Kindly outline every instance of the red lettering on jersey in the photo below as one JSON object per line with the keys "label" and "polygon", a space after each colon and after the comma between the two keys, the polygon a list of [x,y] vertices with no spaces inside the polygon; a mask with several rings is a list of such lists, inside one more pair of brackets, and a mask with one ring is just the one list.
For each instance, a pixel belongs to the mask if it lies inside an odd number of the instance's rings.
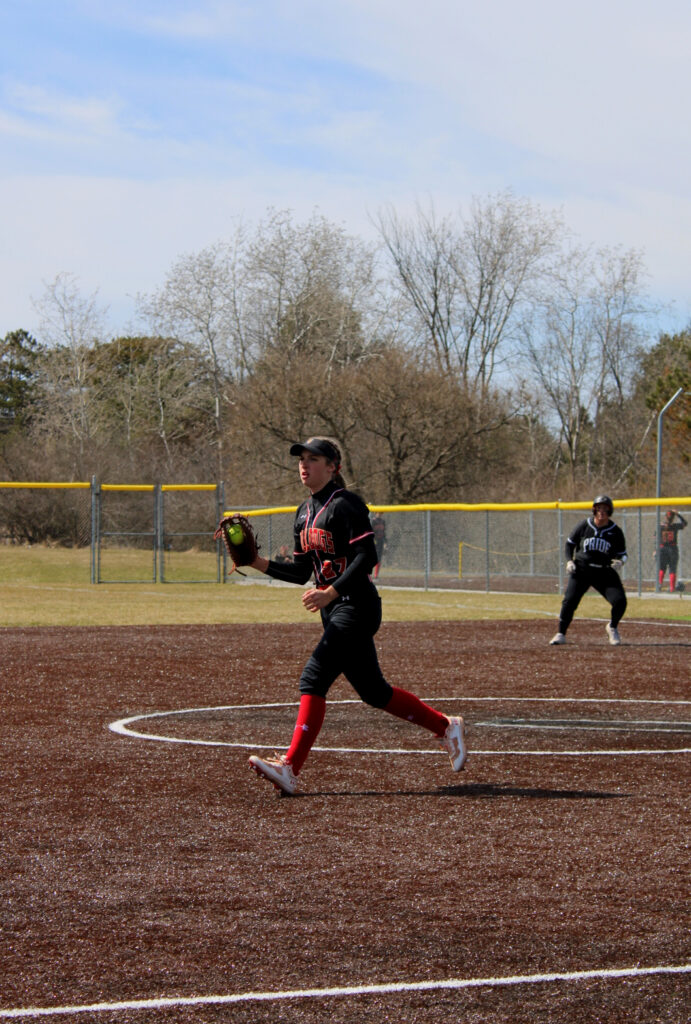
{"label": "red lettering on jersey", "polygon": [[341,575],[345,570],[347,563],[347,558],[341,558],[334,561],[326,560],[321,566],[321,576],[326,580],[331,580]]}
{"label": "red lettering on jersey", "polygon": [[307,528],[302,530],[300,537],[302,551],[306,552],[310,550],[320,550],[329,553],[335,552],[332,535],[330,531],[317,528]]}

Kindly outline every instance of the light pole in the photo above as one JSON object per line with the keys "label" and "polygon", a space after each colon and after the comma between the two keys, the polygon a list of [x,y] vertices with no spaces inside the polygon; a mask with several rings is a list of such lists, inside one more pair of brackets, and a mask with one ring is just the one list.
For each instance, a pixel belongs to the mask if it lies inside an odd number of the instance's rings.
{"label": "light pole", "polygon": [[662,431],[664,414],[679,397],[683,393],[684,389],[680,387],[661,410],[658,416],[657,429],[657,465],[656,496],[658,500],[658,504],[656,510],[657,521],[656,530],[656,560],[655,583],[655,591],[659,593],[660,587],[659,577],[660,561],[660,511],[659,500],[661,496],[661,470],[662,448]]}

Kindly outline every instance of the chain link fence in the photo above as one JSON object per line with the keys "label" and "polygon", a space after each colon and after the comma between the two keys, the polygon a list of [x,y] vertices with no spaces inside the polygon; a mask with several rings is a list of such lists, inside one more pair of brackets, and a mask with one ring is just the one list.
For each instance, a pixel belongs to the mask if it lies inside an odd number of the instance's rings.
{"label": "chain link fence", "polygon": [[[427,588],[550,593],[563,589],[565,568],[564,546],[571,530],[588,514],[590,506],[584,503],[569,503],[580,507],[535,506],[451,508],[447,506],[412,507],[372,506],[383,517],[387,533],[377,581],[382,585]],[[628,558],[621,575],[627,588],[641,591],[656,587],[658,503],[643,499],[654,507],[618,506],[613,517],[626,534]],[[292,510],[252,510],[263,551],[275,557],[283,545],[293,552],[293,514]],[[679,534],[680,559],[678,577],[683,578],[684,554],[684,534]],[[673,499],[683,515],[691,499]]]}
{"label": "chain link fence", "polygon": [[93,484],[92,583],[117,582],[207,583],[220,582],[223,575],[219,544],[213,538],[215,527],[223,511],[223,485],[144,485],[138,486]]}
{"label": "chain link fence", "polygon": [[60,544],[67,547],[82,547],[90,544],[92,532],[91,503],[91,485],[87,483],[26,483],[0,482],[0,542],[6,544]]}
{"label": "chain link fence", "polygon": [[[100,484],[96,480],[86,484],[0,483],[0,539],[4,544],[53,543],[58,536],[64,546],[91,547],[91,582],[96,583],[140,582],[185,583],[235,582],[223,545],[213,539],[214,529],[226,506],[223,485],[136,485]],[[488,505],[372,506],[384,519],[385,541],[377,582],[383,586],[545,593],[561,592],[565,581],[564,544],[571,530],[590,511],[590,504],[557,502],[515,505]],[[657,590],[657,532],[659,520],[669,506],[691,517],[691,497],[664,499],[637,499],[615,506],[614,518],[624,531],[629,557],[621,574],[628,591]],[[254,520],[263,554],[273,558],[282,553],[292,554],[294,507],[245,510]],[[691,529],[687,537],[680,531],[678,581],[684,580],[685,550],[691,542]],[[45,524],[42,535],[30,525],[37,520]]]}

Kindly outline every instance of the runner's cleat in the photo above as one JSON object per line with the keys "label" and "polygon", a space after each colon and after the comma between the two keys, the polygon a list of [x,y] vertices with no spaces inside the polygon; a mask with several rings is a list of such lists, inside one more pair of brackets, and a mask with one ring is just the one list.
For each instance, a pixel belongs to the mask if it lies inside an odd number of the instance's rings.
{"label": "runner's cleat", "polygon": [[606,629],[607,634],[609,639],[609,643],[614,646],[619,646],[621,643],[621,639],[617,628],[607,624]]}
{"label": "runner's cleat", "polygon": [[257,775],[271,782],[280,794],[293,795],[297,787],[297,778],[294,774],[291,765],[286,761],[285,756],[276,754],[274,758],[262,759],[255,755],[250,756],[249,761],[250,768],[255,771]]}
{"label": "runner's cleat", "polygon": [[464,724],[463,717],[449,717],[449,724],[444,734],[440,739],[441,744],[448,752],[453,770],[457,772],[461,771],[465,763],[467,756],[467,750],[464,733]]}
{"label": "runner's cleat", "polygon": [[566,637],[563,633],[559,632],[550,640],[550,645],[562,645],[566,643]]}

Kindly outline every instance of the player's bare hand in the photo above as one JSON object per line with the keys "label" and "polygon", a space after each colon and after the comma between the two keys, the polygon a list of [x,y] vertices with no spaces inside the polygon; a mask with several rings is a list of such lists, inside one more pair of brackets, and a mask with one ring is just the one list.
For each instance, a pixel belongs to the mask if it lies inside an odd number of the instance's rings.
{"label": "player's bare hand", "polygon": [[325,589],[310,589],[303,594],[302,601],[304,608],[311,612],[317,612],[332,602],[337,595],[336,591],[330,586]]}

